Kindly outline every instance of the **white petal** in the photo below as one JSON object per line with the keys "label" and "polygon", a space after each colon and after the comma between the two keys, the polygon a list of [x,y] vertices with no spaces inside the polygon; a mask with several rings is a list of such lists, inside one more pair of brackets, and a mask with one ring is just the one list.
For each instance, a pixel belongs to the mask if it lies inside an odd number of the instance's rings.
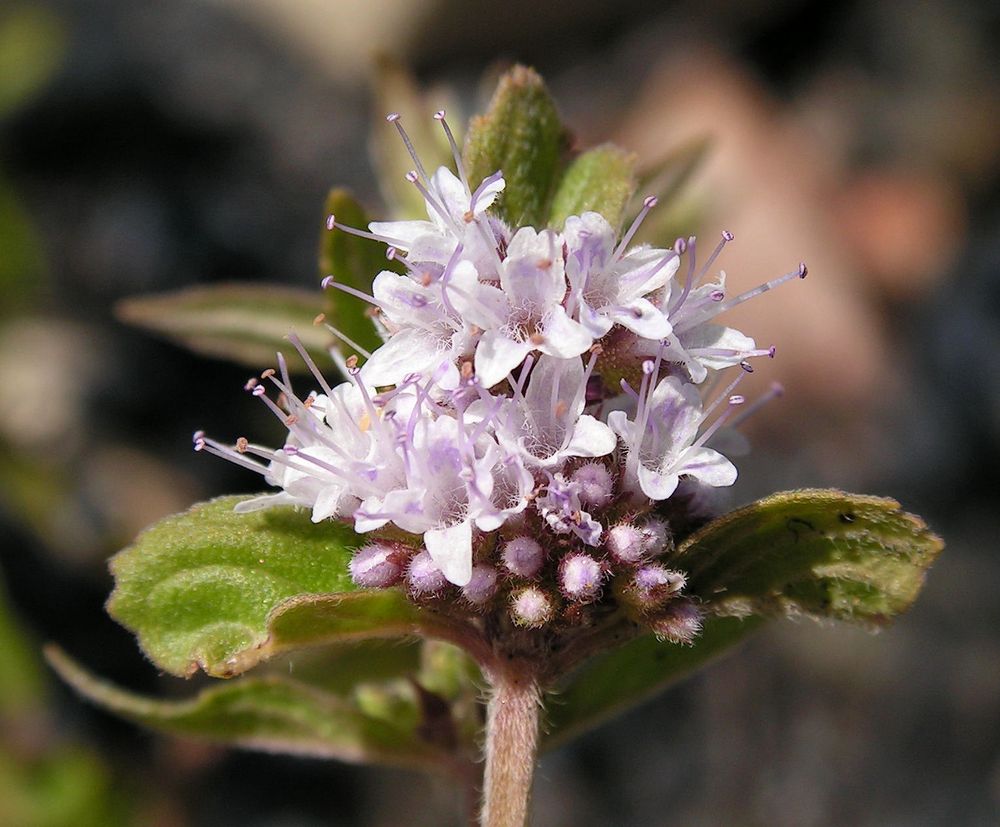
{"label": "white petal", "polygon": [[371,222],[368,226],[371,233],[385,237],[393,241],[395,246],[408,251],[413,242],[421,236],[437,233],[435,225],[428,221],[414,220],[405,220],[403,221],[379,222]]}
{"label": "white petal", "polygon": [[645,495],[654,500],[663,500],[669,498],[677,488],[679,481],[679,475],[674,473],[664,474],[650,469],[640,463],[638,469],[639,486]]}
{"label": "white petal", "polygon": [[447,353],[444,343],[421,329],[405,329],[395,334],[372,354],[361,369],[361,378],[367,386],[382,386],[398,384],[409,373],[420,373],[431,367],[436,367]]}
{"label": "white petal", "polygon": [[681,455],[674,468],[678,473],[690,476],[705,484],[717,487],[732,485],[737,479],[737,469],[729,460],[717,451],[707,448],[690,448]]}
{"label": "white petal", "polygon": [[498,330],[490,330],[484,334],[477,347],[474,359],[475,374],[484,388],[488,389],[504,379],[516,366],[520,364],[531,350],[530,344],[513,340]]}
{"label": "white petal", "polygon": [[335,485],[326,485],[321,489],[313,507],[311,520],[315,523],[319,523],[328,518],[338,516],[339,506],[345,491],[343,486]]}
{"label": "white petal", "polygon": [[544,342],[538,348],[541,352],[564,359],[581,355],[593,344],[593,338],[581,324],[569,318],[561,304],[557,306],[547,314],[541,325],[541,332],[544,337]]}
{"label": "white petal", "polygon": [[598,457],[607,455],[613,451],[617,442],[615,434],[609,426],[588,415],[582,415],[577,422],[569,444],[563,453],[570,456],[583,457]]}
{"label": "white petal", "polygon": [[566,282],[563,265],[561,236],[551,231],[536,232],[532,227],[523,227],[516,232],[510,241],[500,275],[501,286],[513,307],[526,306],[536,309],[540,315],[554,304],[562,300],[566,292]]}
{"label": "white petal", "polygon": [[443,528],[428,530],[423,534],[425,546],[431,557],[444,574],[448,581],[460,587],[466,585],[471,578],[472,564],[472,524],[468,519],[454,525]]}
{"label": "white petal", "polygon": [[488,176],[473,194],[473,201],[470,206],[470,209],[476,217],[484,212],[494,201],[499,193],[505,189],[506,183],[502,176],[498,176],[491,181],[489,180],[495,176]]}
{"label": "white petal", "polygon": [[613,320],[644,338],[655,340],[667,338],[672,333],[672,327],[665,314],[644,297],[632,301],[626,305],[614,308],[611,314]]}
{"label": "white petal", "polygon": [[240,502],[235,505],[233,510],[237,513],[248,513],[273,507],[287,505],[304,505],[299,500],[286,492],[283,491],[278,493],[261,495]]}

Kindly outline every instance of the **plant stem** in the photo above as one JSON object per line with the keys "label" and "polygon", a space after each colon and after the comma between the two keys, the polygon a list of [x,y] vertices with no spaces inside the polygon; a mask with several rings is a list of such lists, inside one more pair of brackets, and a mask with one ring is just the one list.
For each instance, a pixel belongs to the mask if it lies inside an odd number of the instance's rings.
{"label": "plant stem", "polygon": [[518,666],[508,664],[491,676],[493,692],[488,704],[486,735],[486,760],[484,778],[484,793],[481,820],[482,827],[525,827],[536,759],[538,736],[540,697],[533,671],[525,663]]}

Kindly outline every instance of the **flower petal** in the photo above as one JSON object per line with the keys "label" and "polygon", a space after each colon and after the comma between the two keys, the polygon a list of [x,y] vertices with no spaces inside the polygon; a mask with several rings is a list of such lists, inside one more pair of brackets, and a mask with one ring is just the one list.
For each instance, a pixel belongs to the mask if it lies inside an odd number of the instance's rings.
{"label": "flower petal", "polygon": [[424,533],[424,543],[431,557],[444,574],[448,581],[460,587],[466,585],[471,578],[472,564],[472,523],[467,519],[451,526],[429,530]]}
{"label": "flower petal", "polygon": [[531,350],[530,344],[512,339],[499,330],[490,330],[485,333],[477,346],[474,361],[475,373],[484,388],[488,389],[504,379],[516,366],[520,364]]}

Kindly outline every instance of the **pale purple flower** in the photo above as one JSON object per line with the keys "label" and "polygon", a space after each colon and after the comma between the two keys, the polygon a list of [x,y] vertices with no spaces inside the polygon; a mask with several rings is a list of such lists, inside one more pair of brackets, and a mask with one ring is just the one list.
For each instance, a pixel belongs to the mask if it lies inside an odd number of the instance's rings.
{"label": "pale purple flower", "polygon": [[654,385],[657,365],[647,363],[634,416],[631,420],[624,411],[614,411],[607,416],[610,427],[618,434],[626,448],[625,483],[634,492],[640,492],[652,500],[665,500],[675,492],[682,474],[714,487],[733,485],[737,474],[735,466],[720,453],[703,445],[713,431],[698,436],[703,420],[701,398],[696,388],[675,377],[665,377]]}
{"label": "pale purple flower", "polygon": [[502,380],[534,351],[563,359],[579,356],[591,346],[594,338],[580,323],[570,318],[563,304],[567,289],[562,252],[563,242],[560,235],[550,230],[537,231],[529,226],[518,230],[509,243],[500,271],[500,289],[484,284],[480,285],[475,304],[491,307],[496,318],[482,320],[486,329],[476,349],[474,371],[484,387],[490,388]]}
{"label": "pale purple flower", "polygon": [[495,432],[500,443],[509,451],[518,455],[528,467],[549,468],[560,467],[571,457],[593,458],[608,455],[616,446],[615,435],[608,426],[589,414],[584,414],[586,384],[593,367],[594,357],[586,369],[579,357],[563,359],[543,355],[531,365],[526,388],[522,390],[527,369],[512,387],[513,395],[503,401],[496,417]]}
{"label": "pale purple flower", "polygon": [[566,269],[571,289],[570,311],[596,340],[604,336],[614,324],[619,324],[641,337],[658,341],[670,335],[672,328],[665,312],[648,298],[661,292],[678,268],[678,257],[674,251],[640,247],[624,252],[616,246],[617,234],[600,213],[586,212],[581,215],[567,218],[563,232],[567,250]]}

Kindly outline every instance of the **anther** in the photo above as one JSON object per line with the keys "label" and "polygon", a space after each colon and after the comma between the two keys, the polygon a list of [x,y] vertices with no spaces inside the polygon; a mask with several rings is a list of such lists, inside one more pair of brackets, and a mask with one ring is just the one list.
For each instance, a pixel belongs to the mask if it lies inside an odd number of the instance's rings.
{"label": "anther", "polygon": [[727,230],[723,230],[722,234],[722,238],[727,242],[732,242],[735,237],[733,233]]}
{"label": "anther", "polygon": [[808,274],[808,270],[807,266],[804,262],[800,262],[798,270],[798,274],[800,279],[804,279]]}
{"label": "anther", "polygon": [[326,321],[326,317],[325,313],[319,313],[314,317],[313,321],[313,325],[321,325]]}
{"label": "anther", "polygon": [[326,226],[329,231],[335,230],[336,225],[336,219],[334,214],[330,214],[326,220]]}
{"label": "anther", "polygon": [[321,284],[322,289],[327,289],[335,284],[335,280],[333,275],[328,275],[322,279]]}
{"label": "anther", "polygon": [[244,437],[239,437],[236,441],[235,445],[235,449],[240,453],[245,453],[249,444],[248,440]]}
{"label": "anther", "polygon": [[752,365],[747,361],[745,360],[739,363],[740,368],[747,373],[753,373],[754,369]]}

